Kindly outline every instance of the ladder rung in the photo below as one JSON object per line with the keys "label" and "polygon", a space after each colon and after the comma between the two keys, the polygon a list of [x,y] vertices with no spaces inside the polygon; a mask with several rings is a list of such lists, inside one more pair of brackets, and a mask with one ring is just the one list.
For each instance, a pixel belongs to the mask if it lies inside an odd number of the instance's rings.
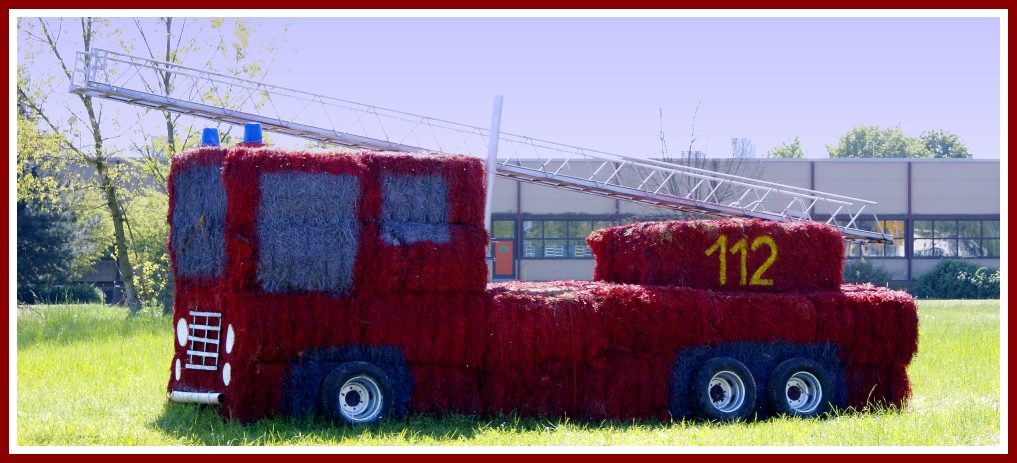
{"label": "ladder rung", "polygon": [[201,357],[212,358],[218,358],[218,352],[206,352],[200,351],[188,350],[187,353],[188,355]]}
{"label": "ladder rung", "polygon": [[210,370],[216,370],[218,366],[214,365],[210,365],[190,364],[185,364],[185,368],[189,369]]}
{"label": "ladder rung", "polygon": [[197,312],[193,311],[188,313],[193,317],[214,317],[219,318],[222,316],[221,313],[211,312]]}
{"label": "ladder rung", "polygon": [[218,331],[222,331],[220,326],[206,325],[200,325],[193,324],[189,325],[189,327],[194,330]]}
{"label": "ladder rung", "polygon": [[203,342],[209,344],[214,344],[218,345],[219,344],[219,340],[214,338],[207,338],[192,336],[188,336],[188,340],[192,341]]}

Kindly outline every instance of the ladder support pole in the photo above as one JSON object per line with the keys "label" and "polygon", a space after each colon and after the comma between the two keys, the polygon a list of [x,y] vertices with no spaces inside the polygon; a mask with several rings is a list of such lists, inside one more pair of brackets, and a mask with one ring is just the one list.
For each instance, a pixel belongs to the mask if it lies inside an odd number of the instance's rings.
{"label": "ladder support pole", "polygon": [[502,112],[503,96],[497,94],[494,99],[494,104],[492,114],[492,120],[488,148],[486,201],[485,208],[486,212],[485,221],[485,227],[488,231],[489,237],[493,237],[492,220],[492,214],[495,174],[497,170],[497,154],[500,135],[501,116]]}

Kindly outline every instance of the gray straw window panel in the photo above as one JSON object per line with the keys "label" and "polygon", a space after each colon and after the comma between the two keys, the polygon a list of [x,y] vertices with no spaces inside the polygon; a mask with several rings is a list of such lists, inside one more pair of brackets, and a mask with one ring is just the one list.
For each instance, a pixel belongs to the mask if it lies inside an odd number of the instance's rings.
{"label": "gray straw window panel", "polygon": [[410,244],[423,241],[430,241],[436,243],[448,243],[450,239],[450,229],[448,223],[448,187],[445,178],[437,175],[393,175],[382,175],[382,219],[381,236],[384,241],[392,245]]}
{"label": "gray straw window panel", "polygon": [[359,226],[357,214],[357,203],[360,193],[359,181],[355,176],[297,172],[265,173],[260,175],[261,199],[258,209],[257,232],[260,258],[257,277],[263,290],[274,293],[306,291],[323,292],[341,296],[348,295],[353,288],[354,265],[358,248]]}
{"label": "gray straw window panel", "polygon": [[172,225],[171,247],[174,253],[179,277],[196,277],[213,278],[221,275],[224,264],[224,225],[226,206],[226,200],[221,178],[221,166],[200,166],[177,174],[174,180],[174,207],[171,219]]}

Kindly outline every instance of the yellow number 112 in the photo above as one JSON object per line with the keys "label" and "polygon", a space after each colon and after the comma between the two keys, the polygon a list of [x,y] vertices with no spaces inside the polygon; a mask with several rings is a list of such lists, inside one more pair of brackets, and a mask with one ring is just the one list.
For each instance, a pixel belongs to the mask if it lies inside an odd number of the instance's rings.
{"label": "yellow number 112", "polygon": [[[730,254],[740,254],[740,272],[739,285],[749,285],[768,286],[773,285],[773,279],[762,279],[763,273],[777,260],[777,247],[772,237],[763,235],[754,239],[750,247],[746,238],[739,239],[730,249]],[[717,240],[705,253],[708,257],[719,250],[718,254],[720,266],[719,281],[722,286],[726,284],[727,274],[727,263],[726,256],[728,252],[727,245],[727,239],[726,235],[721,235]],[[752,275],[751,279],[746,278],[748,274],[747,265],[747,255],[750,248],[754,252],[763,245],[769,246],[771,252],[767,259]]]}

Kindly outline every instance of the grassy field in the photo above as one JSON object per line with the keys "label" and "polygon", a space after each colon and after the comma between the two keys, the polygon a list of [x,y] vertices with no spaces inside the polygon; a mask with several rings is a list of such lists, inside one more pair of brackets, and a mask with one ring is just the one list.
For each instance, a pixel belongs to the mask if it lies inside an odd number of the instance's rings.
{"label": "grassy field", "polygon": [[224,421],[212,410],[194,405],[167,403],[165,391],[174,338],[170,318],[157,315],[126,316],[126,309],[100,306],[19,306],[17,317],[17,446],[176,446],[180,445],[389,446],[423,445],[450,446],[1000,446],[1000,301],[923,301],[919,303],[921,347],[909,370],[914,386],[914,399],[902,410],[881,410],[870,413],[835,416],[824,420],[776,419],[745,424],[587,422],[506,418],[492,419],[458,416],[438,418],[414,416],[407,421],[366,428],[336,427],[319,420],[275,419],[244,426]]}

